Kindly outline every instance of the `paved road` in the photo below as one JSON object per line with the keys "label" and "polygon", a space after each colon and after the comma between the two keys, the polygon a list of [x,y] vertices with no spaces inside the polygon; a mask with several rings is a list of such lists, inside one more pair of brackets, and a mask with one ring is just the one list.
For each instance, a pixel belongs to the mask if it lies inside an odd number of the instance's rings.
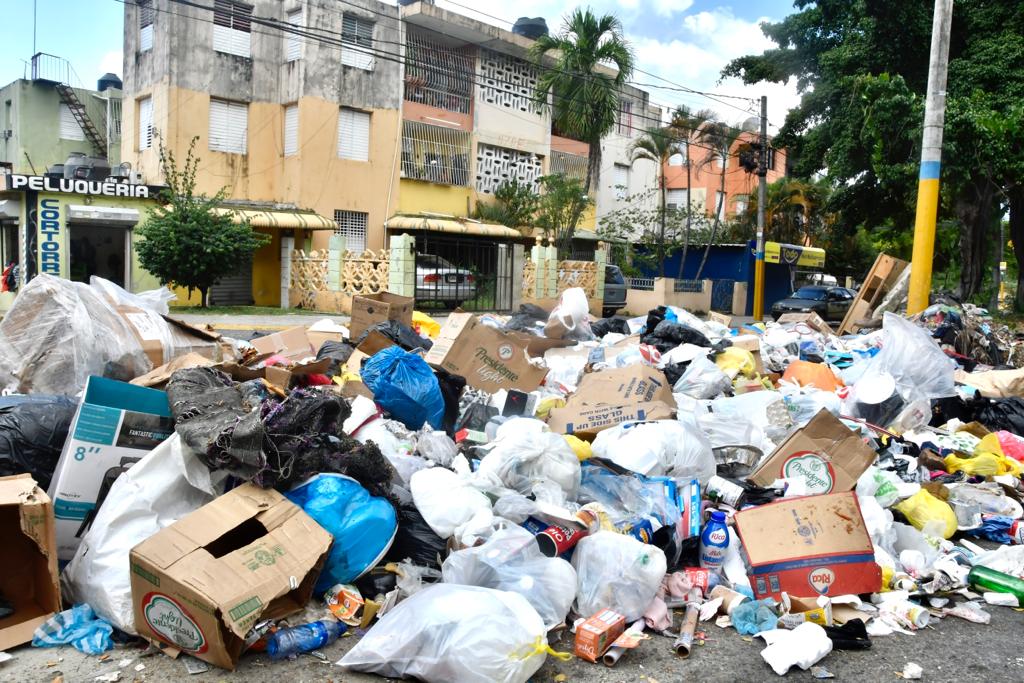
{"label": "paved road", "polygon": [[[833,652],[820,663],[840,681],[851,683],[896,682],[906,662],[918,662],[924,669],[923,681],[928,683],[982,681],[986,683],[1018,683],[1024,680],[1024,651],[1021,647],[1021,634],[1024,630],[1024,614],[1007,608],[991,607],[992,623],[984,626],[949,617],[914,635],[896,635],[874,639],[871,651]],[[251,683],[332,681],[350,683],[374,683],[386,680],[375,676],[347,673],[333,665],[354,642],[354,638],[345,638],[326,649],[330,664],[305,656],[293,662],[272,663],[263,655],[244,656],[236,672],[215,670],[187,677],[183,663],[158,655],[138,659],[139,650],[117,649],[106,663],[83,655],[69,647],[45,650],[23,646],[11,651],[15,659],[0,666],[0,681],[27,683],[50,683],[61,673],[64,683],[91,682],[98,675],[119,669],[118,660],[133,659],[123,670],[122,681],[186,681],[197,683],[235,681]],[[565,674],[569,683],[612,683],[639,681],[650,683],[677,683],[684,680],[705,683],[754,683],[780,680],[758,655],[764,643],[744,640],[733,629],[721,630],[710,623],[702,625],[710,639],[704,647],[696,648],[688,660],[679,660],[671,651],[671,639],[658,636],[642,644],[639,650],[628,654],[614,670],[575,659],[565,663],[550,657],[532,680],[536,683],[555,681],[556,675]],[[794,670],[786,678],[796,681],[813,681],[812,673]],[[555,644],[555,649],[568,649],[565,642]],[[133,671],[139,662],[146,666],[141,672]]]}

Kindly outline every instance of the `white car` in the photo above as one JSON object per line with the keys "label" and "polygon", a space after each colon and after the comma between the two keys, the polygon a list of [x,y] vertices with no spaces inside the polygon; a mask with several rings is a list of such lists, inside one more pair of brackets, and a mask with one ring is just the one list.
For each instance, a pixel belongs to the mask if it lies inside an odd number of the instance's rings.
{"label": "white car", "polygon": [[416,290],[415,297],[418,302],[442,302],[445,306],[453,308],[465,301],[476,297],[476,279],[472,272],[455,266],[439,256],[427,254],[416,254]]}

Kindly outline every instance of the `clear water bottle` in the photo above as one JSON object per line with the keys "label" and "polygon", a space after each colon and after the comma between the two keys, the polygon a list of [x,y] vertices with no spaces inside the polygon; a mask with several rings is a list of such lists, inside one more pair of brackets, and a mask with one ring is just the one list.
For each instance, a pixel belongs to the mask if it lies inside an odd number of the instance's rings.
{"label": "clear water bottle", "polygon": [[701,567],[717,574],[721,569],[729,542],[729,533],[725,513],[717,510],[711,513],[711,518],[705,526],[700,538],[699,551],[699,563]]}
{"label": "clear water bottle", "polygon": [[311,623],[279,630],[270,635],[267,642],[267,652],[272,660],[279,660],[288,658],[295,655],[316,650],[334,642],[348,629],[345,624],[333,621],[317,621]]}

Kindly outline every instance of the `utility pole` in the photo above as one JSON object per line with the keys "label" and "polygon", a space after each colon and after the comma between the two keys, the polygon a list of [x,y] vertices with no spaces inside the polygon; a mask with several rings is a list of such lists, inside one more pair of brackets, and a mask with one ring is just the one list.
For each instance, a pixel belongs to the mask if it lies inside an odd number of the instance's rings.
{"label": "utility pole", "polygon": [[757,217],[753,314],[755,321],[763,320],[764,288],[764,264],[765,242],[764,238],[766,207],[768,147],[767,128],[767,96],[761,96],[758,172],[759,180],[758,194]]}
{"label": "utility pole", "polygon": [[929,305],[936,224],[939,196],[942,139],[943,135],[947,74],[953,0],[935,0],[925,109],[922,154],[920,166],[912,260],[907,313],[912,314],[921,312]]}

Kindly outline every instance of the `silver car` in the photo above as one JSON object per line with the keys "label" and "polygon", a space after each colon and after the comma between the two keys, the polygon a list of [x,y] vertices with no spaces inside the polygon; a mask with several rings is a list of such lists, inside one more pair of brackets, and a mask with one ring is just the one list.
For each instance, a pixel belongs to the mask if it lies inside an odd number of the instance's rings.
{"label": "silver car", "polygon": [[415,297],[418,302],[440,302],[449,307],[455,307],[465,301],[476,298],[476,279],[472,272],[455,266],[439,256],[427,254],[416,254],[416,292]]}

